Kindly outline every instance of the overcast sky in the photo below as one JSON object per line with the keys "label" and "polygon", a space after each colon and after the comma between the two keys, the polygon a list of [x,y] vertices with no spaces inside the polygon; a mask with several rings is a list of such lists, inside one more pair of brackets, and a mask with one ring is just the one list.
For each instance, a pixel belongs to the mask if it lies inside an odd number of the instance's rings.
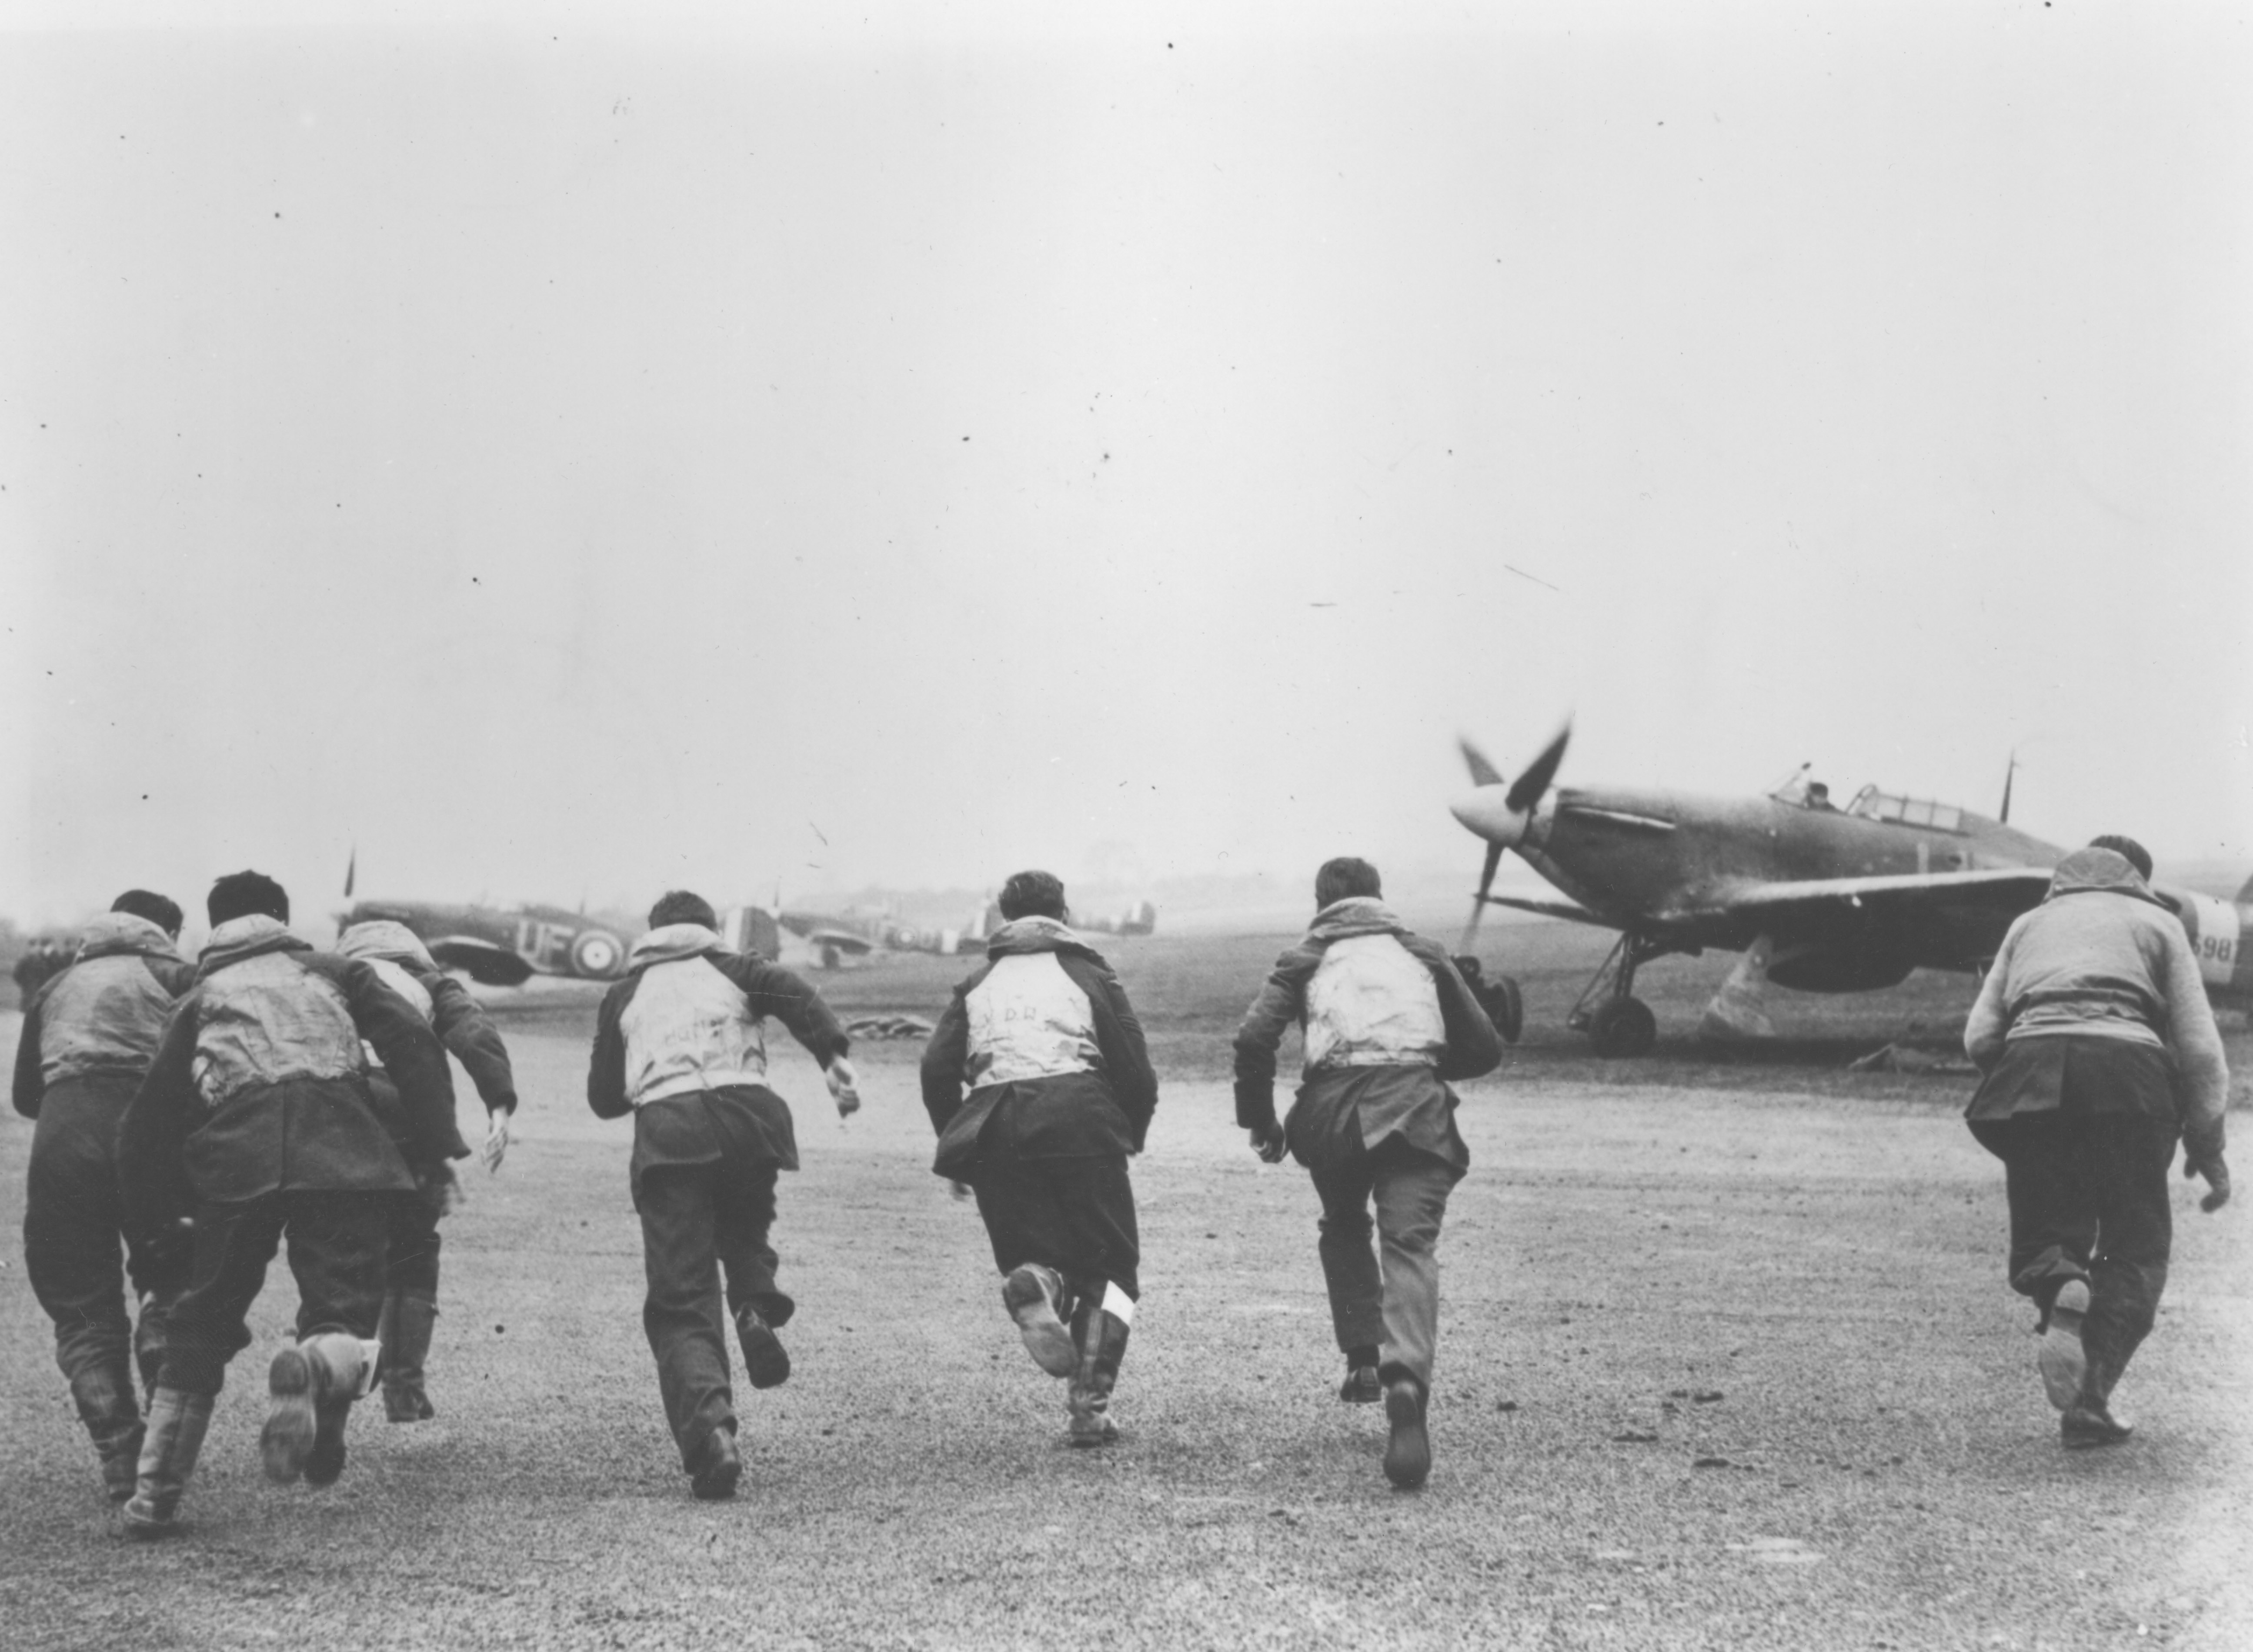
{"label": "overcast sky", "polygon": [[1036,862],[1074,878],[1308,868],[1331,852],[1475,873],[1480,847],[1447,817],[1463,729],[1514,774],[1569,712],[1577,729],[1562,778],[1750,792],[1810,758],[1841,796],[1866,780],[1992,812],[2017,749],[2016,823],[2063,841],[2124,829],[2170,856],[2253,856],[2253,512],[2249,512],[2248,26],[2219,9],[2029,3],[1930,7],[880,7],[820,24],[788,8],[360,6],[284,28],[301,6],[90,6],[11,7],[0,48],[0,913],[57,918],[146,882],[195,903],[214,873],[255,864],[325,909],[357,844],[363,893],[634,899],[687,882],[722,899],[858,883],[978,884]]}

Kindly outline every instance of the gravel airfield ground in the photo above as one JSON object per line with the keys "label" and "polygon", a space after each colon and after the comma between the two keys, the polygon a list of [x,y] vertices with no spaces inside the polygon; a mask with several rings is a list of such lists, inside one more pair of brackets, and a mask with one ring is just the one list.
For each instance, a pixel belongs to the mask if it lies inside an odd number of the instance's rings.
{"label": "gravel airfield ground", "polygon": [[[1833,1020],[1762,1056],[1718,1057],[1685,1042],[1697,1005],[1729,959],[1645,976],[1668,1037],[1650,1062],[1597,1063],[1556,1028],[1592,961],[1587,941],[1529,926],[1489,937],[1489,954],[1524,952],[1530,1036],[1502,1075],[1465,1087],[1461,1120],[1475,1162],[1450,1209],[1432,1483],[1419,1495],[1385,1486],[1381,1411],[1343,1406],[1314,1243],[1315,1205],[1303,1171],[1256,1164],[1231,1123],[1225,1037],[1280,938],[1161,938],[1113,947],[1168,1080],[1147,1154],[1137,1162],[1147,1292],[1118,1391],[1126,1442],[1097,1453],[1063,1446],[1063,1387],[1030,1365],[1002,1313],[976,1214],[931,1176],[912,1043],[863,1046],[864,1113],[841,1127],[801,1051],[780,1051],[775,1084],[797,1110],[805,1171],[784,1181],[776,1240],[799,1308],[787,1387],[740,1397],[748,1474],[734,1503],[692,1502],[666,1433],[640,1322],[640,1238],[625,1187],[630,1126],[594,1120],[582,1102],[591,994],[557,987],[495,997],[526,1098],[518,1147],[446,1228],[444,1308],[429,1369],[438,1419],[406,1428],[361,1408],[344,1481],[328,1493],[266,1485],[256,1466],[266,1368],[296,1304],[278,1264],[220,1405],[178,1541],[144,1547],[119,1537],[15,1250],[0,1265],[0,1635],[8,1648],[464,1647],[1280,1647],[2048,1648],[2253,1645],[2253,1312],[2248,1207],[2207,1219],[2179,1183],[2177,1263],[2159,1328],[2120,1397],[2142,1428],[2124,1449],[2066,1454],[2034,1373],[2031,1316],[2001,1286],[2002,1178],[1958,1122],[1967,1077],[1840,1071],[1887,1016],[1946,1033],[1969,988],[1946,980],[1824,1007]],[[822,983],[842,1008],[936,1011],[962,959],[889,958]],[[31,1126],[0,1123],[0,1215],[17,1225]]]}

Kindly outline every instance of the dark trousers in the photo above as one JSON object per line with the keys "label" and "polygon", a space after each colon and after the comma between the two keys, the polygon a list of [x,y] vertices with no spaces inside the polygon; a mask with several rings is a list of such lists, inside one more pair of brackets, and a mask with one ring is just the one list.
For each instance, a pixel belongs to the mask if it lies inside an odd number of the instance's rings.
{"label": "dark trousers", "polygon": [[435,1300],[438,1289],[441,1237],[438,1229],[441,1213],[438,1202],[425,1195],[399,1198],[391,1214],[387,1250],[387,1288],[392,1291],[418,1293]]}
{"label": "dark trousers", "polygon": [[[1322,1208],[1319,1246],[1338,1345],[1344,1352],[1373,1346],[1378,1349],[1380,1376],[1388,1382],[1407,1375],[1428,1391],[1435,1355],[1439,1301],[1439,1274],[1436,1251],[1448,1196],[1463,1173],[1454,1164],[1392,1136],[1368,1152],[1354,1136],[1343,1151],[1312,1172]],[[1371,1245],[1372,1230],[1382,1245],[1382,1266]]]}
{"label": "dark trousers", "polygon": [[2009,1278],[2012,1289],[2036,1300],[2046,1317],[2061,1286],[2077,1277],[2089,1280],[2091,1300],[2082,1333],[2100,1395],[2107,1392],[2152,1326],[2166,1279],[2172,1240],[2172,1213],[2168,1180],[2178,1134],[2174,1122],[2138,1112],[2056,1110],[1969,1121],[1974,1137],[2005,1162],[2010,1224]]}
{"label": "dark trousers", "polygon": [[715,1160],[706,1163],[651,1166],[641,1174],[635,1198],[643,1229],[647,1287],[644,1326],[658,1369],[662,1399],[684,1466],[695,1472],[715,1429],[735,1426],[726,1333],[731,1316],[746,1306],[755,1307],[771,1327],[785,1323],[795,1304],[776,1288],[777,1256],[767,1241],[776,1209],[777,1165],[750,1166]]}
{"label": "dark trousers", "polygon": [[221,1388],[226,1365],[251,1341],[246,1314],[262,1286],[269,1265],[286,1238],[289,1264],[301,1298],[296,1328],[300,1340],[324,1331],[343,1331],[365,1339],[373,1335],[380,1318],[386,1280],[385,1258],[394,1208],[407,1195],[347,1190],[271,1192],[247,1202],[201,1204],[196,1217],[192,1281],[171,1313],[161,1385],[193,1394],[215,1395]]}
{"label": "dark trousers", "polygon": [[1126,1156],[1116,1154],[1093,1157],[1025,1159],[1001,1154],[982,1163],[972,1185],[998,1267],[1004,1274],[1026,1263],[1041,1263],[1057,1270],[1082,1300],[1099,1295],[1103,1283],[1115,1284],[1128,1297],[1139,1300],[1139,1245],[1136,1212]]}
{"label": "dark trousers", "polygon": [[186,1251],[162,1256],[122,1236],[139,1224],[128,1224],[120,1200],[114,1149],[118,1124],[137,1086],[137,1079],[121,1077],[64,1082],[50,1091],[43,1101],[30,1155],[24,1230],[26,1273],[35,1296],[55,1326],[57,1363],[74,1388],[95,1373],[106,1373],[122,1394],[133,1393],[135,1330],[125,1297],[127,1281],[143,1298],[140,1335],[144,1349],[160,1347],[170,1302],[189,1282]]}

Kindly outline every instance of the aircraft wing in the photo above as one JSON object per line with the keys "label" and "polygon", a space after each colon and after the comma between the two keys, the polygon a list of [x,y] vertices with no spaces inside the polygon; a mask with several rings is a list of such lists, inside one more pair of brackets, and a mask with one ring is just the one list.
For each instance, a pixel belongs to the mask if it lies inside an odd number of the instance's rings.
{"label": "aircraft wing", "polygon": [[430,939],[427,944],[433,958],[443,967],[460,970],[482,985],[510,986],[520,985],[535,972],[533,965],[518,952],[475,937],[450,936]]}
{"label": "aircraft wing", "polygon": [[2023,867],[1745,884],[1701,906],[1665,915],[1671,923],[1730,917],[1789,921],[1793,916],[1817,917],[1843,909],[1905,915],[1923,910],[1972,908],[2013,916],[2039,903],[2049,889],[2053,874],[2048,868]]}
{"label": "aircraft wing", "polygon": [[1542,916],[1615,929],[1622,926],[1599,916],[1577,903],[1489,894],[1483,897],[1486,903],[1519,910]]}

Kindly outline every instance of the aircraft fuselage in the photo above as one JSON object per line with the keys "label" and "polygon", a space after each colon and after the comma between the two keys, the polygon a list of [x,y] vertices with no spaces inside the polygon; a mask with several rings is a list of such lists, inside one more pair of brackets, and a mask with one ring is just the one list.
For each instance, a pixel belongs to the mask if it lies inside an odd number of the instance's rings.
{"label": "aircraft fuselage", "polygon": [[[2015,910],[1975,896],[1934,897],[1911,920],[1901,912],[1832,912],[1823,917],[1728,910],[1730,894],[1759,885],[2054,866],[2068,851],[2000,822],[1954,807],[1877,796],[1873,812],[1817,807],[1775,798],[1723,798],[1635,787],[1563,787],[1545,801],[1527,825],[1519,854],[1597,919],[1674,949],[1747,950],[1764,933],[1779,947],[1770,979],[1810,990],[1852,990],[1896,982],[1914,968],[1979,969],[1998,948]],[[2243,938],[2253,923],[2253,882],[2233,902],[2161,884],[2154,889],[2184,922],[2210,994],[2225,1002],[2253,1000],[2253,971]]]}

